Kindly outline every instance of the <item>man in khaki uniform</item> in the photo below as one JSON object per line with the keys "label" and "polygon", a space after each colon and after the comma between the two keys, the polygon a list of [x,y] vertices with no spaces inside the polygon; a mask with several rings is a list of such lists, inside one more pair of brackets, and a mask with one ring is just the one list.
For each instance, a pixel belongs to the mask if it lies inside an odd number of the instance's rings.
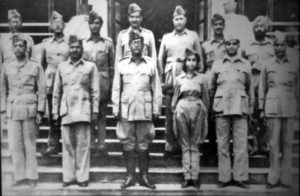
{"label": "man in khaki uniform", "polygon": [[[185,57],[185,51],[188,47],[194,50],[201,56],[202,55],[199,37],[195,31],[188,30],[186,27],[187,20],[185,15],[186,13],[182,6],[176,6],[173,14],[173,18],[174,30],[171,32],[164,35],[161,42],[158,58],[159,68],[160,70],[164,70],[164,73],[160,72],[162,78],[164,75],[164,85],[163,90],[165,95],[166,115],[166,136],[165,157],[170,157],[176,153],[180,152],[180,147],[174,135],[173,130],[173,114],[171,109],[171,105],[173,93],[173,87],[176,76],[180,74],[182,70],[183,61]],[[200,70],[204,69],[203,68],[202,61],[200,63]]]}
{"label": "man in khaki uniform", "polygon": [[126,180],[121,186],[122,189],[135,185],[135,173],[136,163],[135,159],[136,155],[135,150],[137,150],[139,159],[139,164],[140,178],[139,182],[141,186],[145,186],[154,189],[155,185],[150,182],[148,178],[149,158],[149,145],[153,139],[155,134],[154,126],[152,120],[159,117],[162,100],[162,92],[161,85],[156,63],[152,58],[142,55],[142,50],[144,46],[144,38],[139,34],[132,31],[129,35],[129,43],[131,50],[132,56],[122,58],[118,63],[116,67],[113,85],[112,97],[113,105],[113,113],[115,117],[119,119],[117,126],[117,135],[123,145],[123,155],[126,163],[126,167],[128,175]]}
{"label": "man in khaki uniform", "polygon": [[251,112],[253,91],[251,84],[251,70],[249,62],[241,57],[238,52],[239,46],[239,40],[234,36],[228,36],[225,40],[226,55],[220,60],[215,61],[213,65],[212,71],[211,88],[214,96],[213,99],[213,111],[215,115],[216,127],[216,131],[218,147],[219,187],[224,187],[229,185],[232,179],[231,172],[230,140],[231,128],[232,129],[234,160],[233,167],[233,179],[236,185],[243,188],[249,188],[245,181],[248,181],[248,164],[247,141],[248,127],[247,120],[248,116]]}
{"label": "man in khaki uniform", "polygon": [[[292,184],[292,144],[294,132],[294,126],[297,109],[299,110],[298,99],[299,101],[299,67],[292,63],[292,61],[287,58],[287,43],[285,34],[281,32],[275,32],[275,39],[273,44],[274,46],[275,56],[264,62],[264,66],[261,73],[259,87],[259,106],[261,117],[265,117],[267,126],[268,140],[270,151],[269,157],[270,165],[266,188],[274,188],[280,185],[280,181],[283,187],[290,187]],[[282,156],[280,159],[280,149],[282,149]]]}
{"label": "man in khaki uniform", "polygon": [[142,14],[142,10],[137,4],[133,3],[129,5],[128,10],[128,20],[131,26],[127,29],[120,31],[117,38],[116,53],[115,63],[116,62],[117,62],[122,58],[126,56],[130,56],[131,54],[131,50],[129,44],[129,33],[132,31],[136,31],[140,33],[144,38],[144,42],[143,55],[148,56],[156,60],[157,59],[157,55],[154,36],[152,32],[152,31],[149,30],[141,27],[141,23],[143,19]]}
{"label": "man in khaki uniform", "polygon": [[51,37],[43,40],[42,45],[42,65],[46,71],[45,72],[46,77],[47,93],[49,117],[50,128],[49,132],[48,141],[48,147],[43,153],[43,155],[50,155],[58,153],[59,142],[60,136],[60,124],[55,125],[51,111],[52,111],[52,96],[56,70],[59,63],[68,59],[69,55],[69,48],[66,37],[63,33],[64,25],[63,16],[54,10],[50,19],[50,28],[55,34]]}
{"label": "man in khaki uniform", "polygon": [[94,63],[88,62],[82,59],[83,50],[82,41],[72,34],[69,39],[69,48],[70,60],[59,63],[56,73],[53,92],[53,119],[56,123],[59,117],[61,117],[61,129],[63,148],[63,188],[77,182],[79,186],[84,187],[88,186],[90,162],[90,140],[91,122],[95,122],[97,120],[99,105],[99,78],[97,68]]}
{"label": "man in khaki uniform", "polygon": [[17,10],[13,9],[8,11],[8,23],[10,32],[7,34],[3,34],[0,39],[0,49],[2,62],[6,62],[8,60],[13,59],[16,57],[15,56],[13,48],[13,39],[19,35],[21,35],[27,42],[27,54],[29,58],[31,55],[31,51],[34,44],[34,43],[31,37],[25,34],[21,33],[22,24],[22,20],[21,15]]}
{"label": "man in khaki uniform", "polygon": [[255,40],[253,41],[244,49],[243,54],[251,63],[252,79],[253,86],[255,99],[254,100],[254,111],[252,116],[252,120],[250,123],[250,134],[253,135],[253,142],[249,143],[249,154],[252,155],[257,154],[255,153],[267,154],[268,150],[266,129],[264,124],[263,119],[259,118],[258,99],[258,90],[260,74],[263,66],[263,62],[268,59],[274,57],[274,49],[272,45],[273,41],[267,37],[266,38],[266,33],[268,29],[268,23],[271,21],[265,16],[259,16],[254,19],[253,24],[253,29]]}
{"label": "man in khaki uniform", "polygon": [[45,108],[46,91],[45,84],[45,79],[42,67],[36,62],[28,59],[26,54],[27,48],[27,38],[20,35],[14,39],[13,48],[16,58],[5,62],[1,74],[1,114],[7,116],[8,120],[7,128],[9,135],[9,144],[12,155],[12,159],[15,183],[16,186],[26,183],[35,188],[38,178],[36,152],[36,137],[38,130],[38,125],[40,124]]}
{"label": "man in khaki uniform", "polygon": [[102,17],[92,10],[89,15],[89,25],[91,34],[89,38],[83,41],[84,53],[83,57],[84,59],[95,63],[98,69],[100,81],[99,83],[100,89],[100,96],[99,113],[97,127],[92,130],[91,141],[91,147],[92,153],[103,155],[106,155],[105,147],[106,127],[106,115],[108,111],[108,103],[111,99],[111,91],[112,83],[114,72],[114,63],[115,53],[113,43],[110,38],[103,37],[100,33],[101,28],[103,23]]}

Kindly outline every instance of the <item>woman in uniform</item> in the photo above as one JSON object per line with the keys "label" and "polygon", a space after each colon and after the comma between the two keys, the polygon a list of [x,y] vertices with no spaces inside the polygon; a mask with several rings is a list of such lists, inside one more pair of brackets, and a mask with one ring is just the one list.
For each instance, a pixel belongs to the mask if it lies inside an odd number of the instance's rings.
{"label": "woman in uniform", "polygon": [[207,119],[208,97],[208,92],[207,83],[203,74],[198,73],[199,67],[200,57],[198,53],[191,49],[186,49],[186,54],[183,66],[183,71],[180,75],[176,77],[174,85],[174,94],[172,102],[172,108],[174,112],[174,132],[180,143],[182,151],[182,161],[184,176],[184,181],[181,186],[184,187],[193,186],[200,189],[200,183],[198,177],[200,167],[199,160],[200,162],[199,144],[204,142],[207,132]]}

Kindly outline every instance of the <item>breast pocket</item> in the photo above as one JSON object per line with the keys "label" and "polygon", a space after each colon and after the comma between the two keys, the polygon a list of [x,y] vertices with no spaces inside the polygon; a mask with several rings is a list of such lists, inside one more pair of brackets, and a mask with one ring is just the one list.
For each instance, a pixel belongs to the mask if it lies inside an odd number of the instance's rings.
{"label": "breast pocket", "polygon": [[71,72],[66,72],[61,74],[63,75],[61,76],[62,78],[62,82],[63,86],[65,86],[69,84],[70,82],[71,84]]}
{"label": "breast pocket", "polygon": [[98,50],[96,54],[96,63],[98,67],[100,67],[104,66],[107,60],[107,55],[106,51],[102,50]]}
{"label": "breast pocket", "polygon": [[30,73],[25,73],[22,75],[23,79],[23,83],[24,87],[29,88],[33,88],[35,85],[35,80],[36,76],[34,74]]}
{"label": "breast pocket", "polygon": [[90,83],[90,75],[88,71],[84,70],[79,70],[77,76],[75,80],[80,81],[80,83],[86,85]]}

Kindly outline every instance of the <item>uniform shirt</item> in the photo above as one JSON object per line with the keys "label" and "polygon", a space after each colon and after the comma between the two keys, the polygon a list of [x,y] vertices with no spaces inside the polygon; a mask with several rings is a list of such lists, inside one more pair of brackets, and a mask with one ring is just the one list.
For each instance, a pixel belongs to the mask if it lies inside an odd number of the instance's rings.
{"label": "uniform shirt", "polygon": [[177,103],[180,99],[186,96],[190,96],[195,97],[201,99],[207,109],[208,107],[209,102],[208,93],[208,88],[206,79],[204,75],[205,74],[195,73],[191,78],[187,76],[187,74],[183,72],[183,73],[176,77],[175,82],[174,90],[174,94],[172,102],[172,106],[173,110],[174,110]]}
{"label": "uniform shirt", "polygon": [[259,109],[264,110],[266,117],[294,117],[296,114],[297,107],[297,102],[299,94],[299,81],[298,68],[293,64],[286,58],[282,61],[280,61],[274,57],[268,60],[263,64],[265,65],[261,73],[259,88]]}
{"label": "uniform shirt", "polygon": [[138,65],[131,57],[126,57],[120,60],[120,61],[117,65],[113,85],[112,99],[113,103],[113,115],[119,115],[123,120],[130,121],[152,121],[152,114],[159,115],[162,102],[162,91],[161,84],[157,68],[156,63],[152,58],[146,56],[142,56],[141,60]]}
{"label": "uniform shirt", "polygon": [[211,39],[206,41],[202,43],[202,49],[203,57],[205,68],[206,68],[209,66],[211,68],[213,62],[218,59],[222,59],[224,57],[225,53],[225,40],[216,40],[215,38],[211,38]]}
{"label": "uniform shirt", "polygon": [[[15,57],[15,55],[13,49],[13,34],[11,33],[7,33],[9,34],[2,34],[1,38],[0,39],[0,50],[1,54],[2,62],[5,62],[11,59],[14,59]],[[29,36],[23,33],[18,33],[23,35],[21,36],[24,37],[26,39],[27,43],[28,57],[32,56],[31,55],[32,48],[34,44],[33,39]]]}
{"label": "uniform shirt", "polygon": [[[118,35],[117,39],[116,52],[116,62],[117,62],[123,57],[132,55],[131,54],[131,50],[129,46],[129,34],[132,29],[130,26],[129,28],[121,31],[120,32]],[[157,59],[157,55],[155,43],[155,39],[153,34],[152,31],[149,30],[144,28],[140,28],[140,33],[142,37],[143,35],[144,41],[144,45],[143,54],[144,56],[148,56],[156,60]]]}
{"label": "uniform shirt", "polygon": [[42,67],[36,62],[31,60],[26,60],[23,64],[18,63],[16,59],[8,61],[3,64],[3,69],[1,73],[1,112],[6,112],[7,117],[14,120],[25,120],[36,117],[37,111],[43,113],[45,110],[45,104],[46,94],[45,79]]}
{"label": "uniform shirt", "polygon": [[74,63],[70,60],[59,63],[56,73],[53,94],[53,109],[52,111],[53,115],[60,115],[62,118],[62,124],[70,124],[78,122],[91,122],[91,117],[92,113],[98,113],[99,95],[99,77],[97,69],[94,63],[85,61],[81,58],[78,62]]}
{"label": "uniform shirt", "polygon": [[231,57],[225,55],[223,59],[215,61],[212,68],[212,76],[210,84],[212,92],[215,92],[214,95],[213,111],[217,114],[228,115],[240,115],[252,113],[253,89],[251,81],[251,68],[249,62],[238,55]]}
{"label": "uniform shirt", "polygon": [[[165,73],[168,72],[171,68],[171,67],[170,63],[177,62],[175,61],[179,60],[183,61],[185,57],[185,52],[186,48],[191,48],[195,50],[201,57],[201,49],[199,37],[195,31],[191,31],[187,29],[184,30],[184,31],[180,33],[176,33],[176,31],[171,32],[164,35],[161,42],[158,58],[160,73],[161,75],[163,69]],[[201,68],[203,68],[202,63],[201,61]]]}
{"label": "uniform shirt", "polygon": [[68,42],[66,37],[61,37],[63,38],[58,39],[53,36],[44,40],[43,39],[42,48],[42,64],[45,70],[47,89],[47,94],[52,94],[56,70],[59,63],[68,59],[69,55],[69,47]]}
{"label": "uniform shirt", "polygon": [[113,43],[111,39],[109,38],[100,37],[98,40],[94,41],[91,38],[84,40],[83,44],[84,50],[83,58],[88,61],[95,63],[99,73],[100,81],[99,86],[100,84],[100,91],[101,100],[106,99],[110,99],[111,85],[113,79],[114,73],[114,63],[115,53]]}

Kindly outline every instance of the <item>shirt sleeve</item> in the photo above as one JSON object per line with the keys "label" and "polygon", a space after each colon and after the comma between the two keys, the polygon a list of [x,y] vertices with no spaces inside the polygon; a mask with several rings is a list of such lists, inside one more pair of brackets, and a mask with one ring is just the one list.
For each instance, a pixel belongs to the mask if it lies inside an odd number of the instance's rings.
{"label": "shirt sleeve", "polygon": [[180,90],[180,85],[178,79],[179,78],[175,78],[174,90],[174,94],[172,99],[171,106],[172,111],[175,111],[176,107],[177,104],[179,100]]}
{"label": "shirt sleeve", "polygon": [[114,77],[113,81],[112,92],[112,96],[113,110],[113,114],[114,116],[118,116],[120,113],[120,106],[121,84],[121,78],[119,70],[119,64],[116,64],[115,69]]}
{"label": "shirt sleeve", "polygon": [[112,79],[114,75],[115,58],[115,50],[112,42],[111,41],[109,45],[108,56],[108,60],[109,72],[110,78],[112,81]]}
{"label": "shirt sleeve", "polygon": [[150,54],[149,56],[156,61],[157,61],[157,55],[155,41],[154,35],[151,31],[149,35],[150,41],[150,46],[149,50]]}
{"label": "shirt sleeve", "polygon": [[0,79],[0,88],[1,92],[0,95],[1,105],[0,109],[1,107],[1,112],[6,112],[7,95],[8,93],[8,85],[6,72],[5,67],[3,67],[1,72]]}
{"label": "shirt sleeve", "polygon": [[161,42],[158,56],[158,64],[159,72],[161,79],[163,79],[165,66],[166,58],[166,53],[165,38],[166,40],[165,36],[166,35],[164,35]]}
{"label": "shirt sleeve", "polygon": [[99,107],[100,94],[99,81],[99,74],[97,68],[95,64],[93,64],[91,71],[91,89],[92,107],[92,112],[94,113],[98,113]]}
{"label": "shirt sleeve", "polygon": [[38,69],[38,74],[36,84],[37,84],[38,96],[38,112],[44,113],[45,112],[46,100],[46,84],[45,75],[42,67],[39,64]]}
{"label": "shirt sleeve", "polygon": [[153,67],[154,71],[151,81],[151,84],[153,100],[153,114],[158,115],[160,115],[161,111],[162,101],[162,89],[161,82],[159,74],[156,63],[156,60]]}
{"label": "shirt sleeve", "polygon": [[261,72],[259,82],[258,96],[259,100],[259,108],[260,110],[264,110],[265,100],[266,94],[268,90],[267,83],[267,75],[266,70],[267,66],[264,66]]}
{"label": "shirt sleeve", "polygon": [[115,63],[118,63],[119,61],[123,56],[122,40],[121,32],[118,34],[116,48],[116,52],[115,57],[116,55],[115,59]]}
{"label": "shirt sleeve", "polygon": [[59,115],[59,110],[61,101],[61,97],[63,92],[62,87],[62,80],[60,70],[60,66],[57,67],[55,78],[53,91],[52,100],[52,114],[55,115]]}

